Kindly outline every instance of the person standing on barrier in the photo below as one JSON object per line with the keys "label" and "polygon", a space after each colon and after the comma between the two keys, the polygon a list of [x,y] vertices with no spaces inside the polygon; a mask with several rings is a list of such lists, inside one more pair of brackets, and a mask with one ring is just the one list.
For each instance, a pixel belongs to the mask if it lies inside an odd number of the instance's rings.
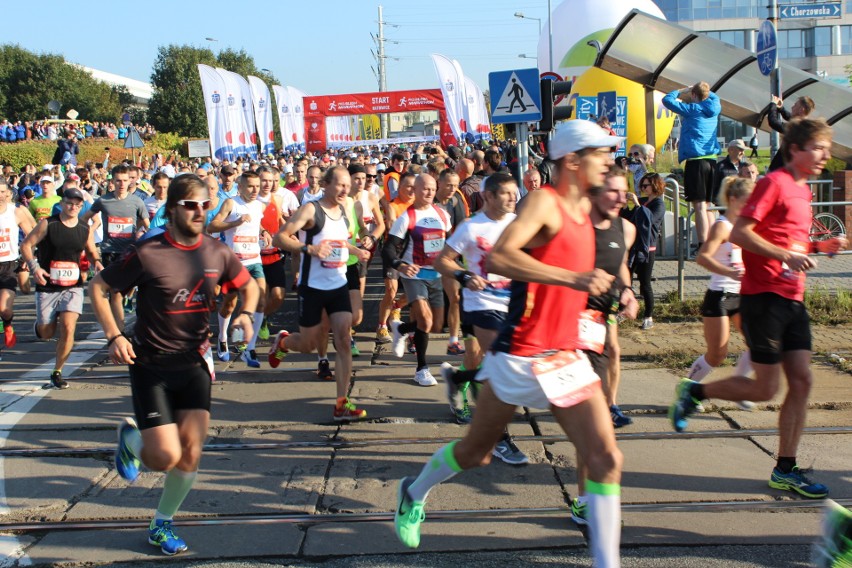
{"label": "person standing on barrier", "polygon": [[[204,183],[194,174],[177,176],[169,185],[166,207],[168,222],[166,231],[136,244],[129,250],[121,263],[114,263],[96,275],[88,287],[94,312],[105,334],[110,358],[115,364],[128,364],[135,419],[126,418],[119,424],[115,466],[121,478],[132,482],[138,477],[141,463],[153,471],[167,472],[160,500],[148,531],[148,542],[169,556],[187,550],[187,543],[175,534],[172,521],[195,481],[209,424],[213,362],[208,336],[210,312],[215,310],[216,287],[221,284],[224,294],[238,289],[245,310],[234,322],[250,340],[253,332],[251,318],[259,297],[257,285],[235,254],[223,242],[204,234],[205,211],[211,204]],[[137,318],[133,336],[125,336],[110,307],[109,294],[111,290],[125,290],[138,285]]]}
{"label": "person standing on barrier", "polygon": [[823,241],[809,242],[809,232],[812,221],[811,192],[807,182],[810,176],[818,175],[831,157],[832,130],[824,120],[796,119],[788,123],[781,150],[784,154],[785,166],[760,179],[731,231],[730,242],[742,247],[745,272],[741,286],[741,314],[744,333],[756,379],[735,375],[720,381],[700,383],[683,378],[677,386],[675,399],[668,410],[673,429],[680,432],[686,429],[689,417],[701,401],[712,398],[734,401],[747,400],[757,402],[770,400],[779,391],[782,369],[788,386],[779,414],[779,439],[776,465],[769,479],[769,487],[797,493],[807,498],[820,499],[828,496],[829,490],[824,484],[811,481],[798,466],[796,456],[806,419],[808,399],[813,379],[811,369],[812,344],[809,315],[804,303],[805,272],[816,267],[817,262],[807,254],[817,252],[832,255],[848,246],[846,237],[837,237]]}
{"label": "person standing on barrier", "polygon": [[[784,108],[782,99],[772,94],[772,100],[768,109],[767,122],[772,129],[782,134],[785,134],[785,123],[782,118],[787,121],[797,118],[805,118],[809,116],[815,108],[815,103],[809,96],[802,96],[797,99],[790,111]],[[780,150],[773,157],[767,171],[772,172],[784,166],[785,158]]]}

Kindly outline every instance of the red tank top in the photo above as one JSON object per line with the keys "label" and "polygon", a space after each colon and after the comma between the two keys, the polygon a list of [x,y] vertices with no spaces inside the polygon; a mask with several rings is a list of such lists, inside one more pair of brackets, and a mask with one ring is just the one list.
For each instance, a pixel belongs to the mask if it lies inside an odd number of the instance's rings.
{"label": "red tank top", "polygon": [[[512,286],[512,292],[506,324],[501,331],[494,348],[517,356],[532,356],[555,350],[573,350],[577,348],[578,339],[579,313],[586,308],[588,294],[567,287],[515,281]],[[543,263],[575,272],[587,272],[594,269],[595,251],[595,238],[593,226],[587,214],[579,224],[569,216],[555,191],[543,186],[540,190],[551,192],[557,199],[563,222],[561,231],[550,241],[542,246],[528,251],[531,256]]]}
{"label": "red tank top", "polygon": [[[280,212],[273,195],[270,195],[270,199],[264,211],[261,221],[261,227],[274,236],[280,228],[279,224]],[[274,247],[269,246],[261,249],[261,261],[263,265],[269,265],[281,259],[282,255],[278,249]]]}

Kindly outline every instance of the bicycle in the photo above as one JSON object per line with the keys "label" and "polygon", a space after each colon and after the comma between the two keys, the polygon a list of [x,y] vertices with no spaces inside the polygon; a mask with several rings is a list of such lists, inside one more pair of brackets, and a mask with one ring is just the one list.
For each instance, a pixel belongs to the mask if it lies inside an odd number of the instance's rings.
{"label": "bicycle", "polygon": [[837,237],[846,237],[846,228],[840,218],[830,213],[817,213],[813,218],[809,234],[810,241],[814,242],[823,241]]}

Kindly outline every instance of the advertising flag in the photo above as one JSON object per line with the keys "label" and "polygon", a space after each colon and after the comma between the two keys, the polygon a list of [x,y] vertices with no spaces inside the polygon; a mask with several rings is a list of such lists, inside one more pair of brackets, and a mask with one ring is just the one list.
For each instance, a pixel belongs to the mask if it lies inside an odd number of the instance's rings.
{"label": "advertising flag", "polygon": [[225,99],[225,113],[228,130],[229,140],[233,145],[236,156],[245,156],[249,153],[247,146],[249,142],[243,109],[241,104],[242,94],[240,84],[234,77],[232,73],[222,68],[216,68],[215,70],[221,78],[226,88]]}
{"label": "advertising flag", "polygon": [[470,78],[465,75],[465,87],[468,123],[468,131],[473,137],[476,142],[484,139],[489,140],[491,137],[489,121],[483,93],[477,84]]}
{"label": "advertising flag", "polygon": [[259,78],[255,76],[248,76],[248,82],[250,87],[253,107],[257,130],[260,141],[261,152],[263,155],[274,154],[274,133],[272,109],[269,90],[266,84]]}
{"label": "advertising flag", "polygon": [[459,140],[463,139],[467,129],[467,122],[464,115],[465,99],[464,91],[465,87],[463,75],[459,74],[459,66],[445,56],[438,54],[431,55],[440,84],[449,123],[454,136]]}
{"label": "advertising flag", "polygon": [[209,141],[212,156],[220,160],[233,160],[235,156],[234,150],[229,137],[228,126],[226,120],[226,93],[227,89],[220,75],[210,66],[199,64],[198,67],[200,75],[208,125]]}

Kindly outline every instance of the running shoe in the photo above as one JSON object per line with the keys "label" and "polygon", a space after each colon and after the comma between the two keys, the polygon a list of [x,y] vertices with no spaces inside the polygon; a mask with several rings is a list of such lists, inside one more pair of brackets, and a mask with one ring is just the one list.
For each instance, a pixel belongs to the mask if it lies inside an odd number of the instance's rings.
{"label": "running shoe", "polygon": [[125,417],[117,428],[118,438],[117,448],[114,455],[114,461],[118,474],[125,480],[132,482],[138,477],[141,463],[138,457],[134,454],[126,441],[126,437],[136,429],[136,435],[141,435],[138,431],[138,427],[134,419]]}
{"label": "running shoe", "polygon": [[457,423],[462,424],[466,424],[470,422],[470,411],[467,405],[463,391],[453,382],[452,378],[456,370],[449,362],[442,363],[440,372],[445,385],[447,399],[452,413]]}
{"label": "running shoe", "polygon": [[588,506],[586,502],[581,502],[578,498],[574,498],[570,504],[571,519],[575,524],[583,526],[588,525]]}
{"label": "running shoe", "polygon": [[322,359],[318,362],[318,366],[317,373],[318,377],[323,380],[334,380],[334,376],[330,368],[330,364],[328,359]]}
{"label": "running shoe", "polygon": [[287,351],[284,345],[284,340],[289,334],[286,330],[281,330],[277,335],[272,345],[268,354],[268,362],[272,368],[277,368],[285,356]]}
{"label": "running shoe", "polygon": [[225,362],[230,362],[230,355],[227,342],[225,341],[219,341],[217,345],[217,357],[220,361]]}
{"label": "running shoe", "polygon": [[615,428],[618,428],[629,425],[633,423],[633,419],[623,414],[620,408],[616,405],[610,406],[611,417]]}
{"label": "running shoe", "polygon": [[465,354],[465,350],[459,342],[455,342],[447,345],[447,355],[461,355]]}
{"label": "running shoe", "polygon": [[414,501],[408,496],[407,489],[413,483],[414,479],[410,477],[405,477],[400,480],[398,487],[397,504],[394,517],[396,533],[400,541],[406,546],[410,548],[417,548],[420,543],[420,526],[426,517],[424,507],[424,502],[418,502]]}
{"label": "running shoe", "polygon": [[350,340],[351,350],[351,355],[354,357],[359,357],[361,353],[358,347],[354,338],[354,337]]}
{"label": "running shoe", "polygon": [[386,327],[382,327],[377,330],[375,339],[375,343],[380,344],[386,344],[391,342],[392,340],[390,333]]}
{"label": "running shoe", "polygon": [[428,368],[425,367],[415,372],[414,381],[421,386],[432,386],[437,385],[437,381],[431,373]]}
{"label": "running shoe", "polygon": [[393,320],[391,323],[392,341],[392,350],[395,356],[399,358],[403,357],[405,350],[405,336],[399,332],[399,328],[403,323],[397,320]]}
{"label": "running shoe", "polygon": [[256,351],[253,349],[247,349],[240,352],[240,357],[249,367],[254,368],[260,368],[260,363],[257,359]]}
{"label": "running shoe", "polygon": [[266,318],[263,319],[262,325],[258,332],[258,340],[268,340],[270,336],[270,330],[269,332],[268,322]]}
{"label": "running shoe", "polygon": [[12,325],[11,324],[5,325],[3,330],[5,347],[8,348],[12,348],[16,346],[17,340],[16,334]]}
{"label": "running shoe", "polygon": [[56,370],[51,374],[50,379],[53,387],[59,389],[67,389],[69,385],[67,381],[62,378],[61,371]]}
{"label": "running shoe", "polygon": [[754,410],[755,406],[756,406],[754,402],[748,401],[737,401],[736,403],[738,407],[742,410],[746,411],[750,411]]}
{"label": "running shoe", "polygon": [[648,318],[644,318],[643,322],[640,326],[641,330],[647,330],[651,329],[654,325],[653,319],[649,317]]}
{"label": "running shoe", "polygon": [[153,520],[149,526],[149,534],[148,543],[160,547],[162,552],[167,555],[171,556],[187,550],[187,546],[184,540],[180,538],[174,533],[171,520]]}
{"label": "running shoe", "polygon": [[360,409],[354,405],[349,398],[344,398],[337,401],[333,414],[334,420],[338,422],[347,422],[361,420],[365,419],[368,416],[366,410]]}
{"label": "running shoe", "polygon": [[784,473],[776,467],[773,470],[769,482],[771,488],[795,492],[805,497],[813,499],[821,499],[827,497],[829,493],[828,489],[825,485],[811,481],[798,466],[794,466],[790,473]]}
{"label": "running shoe", "polygon": [[847,568],[852,567],[852,520],[852,511],[839,505],[830,499],[825,502],[825,510],[822,525],[822,535],[813,548],[812,563],[818,568]]}
{"label": "running shoe", "polygon": [[681,432],[686,429],[688,422],[688,417],[696,412],[696,406],[700,401],[694,398],[691,394],[690,389],[692,385],[697,383],[686,378],[682,378],[676,387],[676,396],[674,401],[670,406],[668,412],[668,416],[673,427],[677,432]]}
{"label": "running shoe", "polygon": [[511,465],[518,465],[527,464],[529,461],[528,457],[515,445],[513,441],[510,438],[499,441],[492,450],[492,455],[499,458],[504,462]]}
{"label": "running shoe", "polygon": [[392,309],[391,314],[391,321],[401,321],[401,308],[397,307],[396,307]]}

